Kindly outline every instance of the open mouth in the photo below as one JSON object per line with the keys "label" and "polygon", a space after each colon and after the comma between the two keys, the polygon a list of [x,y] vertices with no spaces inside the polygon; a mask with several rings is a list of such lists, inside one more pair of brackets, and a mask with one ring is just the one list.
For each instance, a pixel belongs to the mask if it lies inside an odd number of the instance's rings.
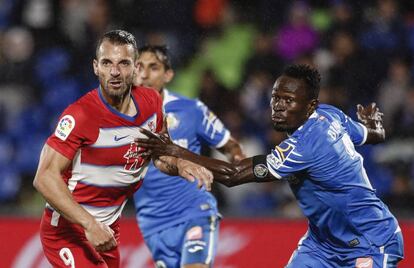
{"label": "open mouth", "polygon": [[109,81],[109,84],[114,88],[120,88],[122,84],[122,81]]}

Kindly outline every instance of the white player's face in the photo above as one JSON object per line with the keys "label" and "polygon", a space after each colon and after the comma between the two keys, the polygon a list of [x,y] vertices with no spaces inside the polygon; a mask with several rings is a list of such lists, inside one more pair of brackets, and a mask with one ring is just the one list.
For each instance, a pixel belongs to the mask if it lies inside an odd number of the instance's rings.
{"label": "white player's face", "polygon": [[108,41],[103,41],[98,50],[97,57],[93,63],[95,73],[99,78],[101,87],[108,97],[118,98],[124,96],[130,89],[133,84],[133,80],[137,69],[137,63],[135,60],[135,54],[134,47],[129,44],[114,44]]}
{"label": "white player's face", "polygon": [[138,61],[138,71],[135,82],[135,85],[148,87],[153,88],[160,92],[165,86],[168,82],[170,82],[173,77],[174,73],[171,69],[166,69],[163,63],[158,59],[154,53],[150,52],[144,52],[139,56]]}

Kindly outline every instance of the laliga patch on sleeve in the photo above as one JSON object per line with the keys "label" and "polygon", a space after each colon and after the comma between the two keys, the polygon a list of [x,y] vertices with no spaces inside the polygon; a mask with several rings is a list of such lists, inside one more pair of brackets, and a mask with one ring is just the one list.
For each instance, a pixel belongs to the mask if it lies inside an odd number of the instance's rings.
{"label": "laliga patch on sleeve", "polygon": [[72,115],[64,115],[60,120],[56,128],[55,132],[55,136],[62,140],[63,141],[65,141],[75,126],[75,121]]}
{"label": "laliga patch on sleeve", "polygon": [[370,257],[364,257],[360,258],[357,258],[356,260],[356,264],[355,268],[373,268],[373,259]]}

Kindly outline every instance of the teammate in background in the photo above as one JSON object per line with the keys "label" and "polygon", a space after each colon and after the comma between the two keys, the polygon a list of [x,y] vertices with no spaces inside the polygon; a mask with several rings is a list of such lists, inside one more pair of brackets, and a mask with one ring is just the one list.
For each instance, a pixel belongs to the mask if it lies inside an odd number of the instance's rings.
{"label": "teammate in background", "polygon": [[273,128],[278,131],[285,131],[289,136],[267,155],[261,155],[245,159],[233,166],[221,161],[195,155],[166,141],[162,143],[154,139],[137,141],[142,146],[152,149],[153,155],[169,154],[203,164],[213,172],[215,181],[231,186],[252,182],[262,182],[282,179],[288,181],[309,224],[308,231],[300,241],[287,266],[296,268],[307,267],[358,267],[397,267],[397,263],[403,258],[403,243],[401,231],[397,221],[386,206],[375,194],[364,169],[362,156],[355,151],[354,145],[379,143],[385,141],[385,132],[382,126],[382,115],[374,103],[364,107],[357,105],[358,123],[333,106],[318,103],[320,76],[316,70],[304,65],[294,65],[288,67],[276,81],[273,88],[271,103]]}
{"label": "teammate in background", "polygon": [[[159,133],[163,126],[162,101],[158,93],[150,89],[139,87],[133,87],[133,79],[137,69],[137,47],[135,39],[130,33],[120,30],[107,32],[99,41],[93,66],[94,72],[99,77],[100,87],[91,91],[67,108],[61,116],[54,134],[49,137],[42,151],[34,184],[35,188],[43,195],[47,202],[45,211],[42,218],[40,235],[45,255],[53,267],[120,267],[119,252],[117,245],[119,241],[119,217],[128,197],[138,189],[147,170],[148,159],[143,154],[145,150],[137,146],[133,139],[144,136],[138,131],[139,127]],[[181,164],[177,166],[180,175],[194,181],[194,176],[207,182],[213,178],[206,169],[180,160]]]}
{"label": "teammate in background", "polygon": [[[203,190],[199,191],[194,183],[190,183],[176,176],[169,176],[159,171],[151,163],[142,186],[134,195],[137,221],[146,243],[150,250],[157,267],[180,267],[193,268],[210,267],[213,263],[217,241],[219,222],[219,215],[215,198],[209,193]],[[164,86],[170,82],[174,75],[166,46],[144,46],[139,49],[137,85],[154,88],[161,94],[169,135],[174,142],[199,155],[202,143],[216,148],[228,156],[231,161],[242,160],[244,156],[239,145],[222,123],[201,101],[189,99],[169,91]]]}

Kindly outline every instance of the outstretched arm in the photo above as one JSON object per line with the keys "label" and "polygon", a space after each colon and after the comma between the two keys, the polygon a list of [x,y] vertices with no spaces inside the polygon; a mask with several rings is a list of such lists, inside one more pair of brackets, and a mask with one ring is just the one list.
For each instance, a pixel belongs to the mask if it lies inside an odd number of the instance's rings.
{"label": "outstretched arm", "polygon": [[[265,182],[275,180],[268,172],[265,176],[256,176],[259,174],[254,174],[254,167],[257,157],[243,159],[238,163],[232,164],[219,160],[196,154],[171,142],[170,140],[162,136],[159,136],[146,130],[141,130],[149,139],[136,139],[140,147],[148,148],[151,152],[153,156],[157,157],[168,166],[173,168],[176,164],[173,159],[164,157],[166,156],[173,156],[180,159],[184,159],[203,166],[212,172],[214,176],[214,180],[227,186],[230,187],[251,182]],[[265,158],[261,157],[261,162]],[[266,166],[266,163],[261,163],[265,166]]]}
{"label": "outstretched arm", "polygon": [[383,119],[382,121],[383,114],[376,105],[376,103],[372,103],[364,107],[358,103],[357,108],[357,112],[358,120],[364,125],[365,125],[368,131],[367,139],[365,143],[368,144],[375,144],[380,143],[385,141],[385,131],[383,127]]}

